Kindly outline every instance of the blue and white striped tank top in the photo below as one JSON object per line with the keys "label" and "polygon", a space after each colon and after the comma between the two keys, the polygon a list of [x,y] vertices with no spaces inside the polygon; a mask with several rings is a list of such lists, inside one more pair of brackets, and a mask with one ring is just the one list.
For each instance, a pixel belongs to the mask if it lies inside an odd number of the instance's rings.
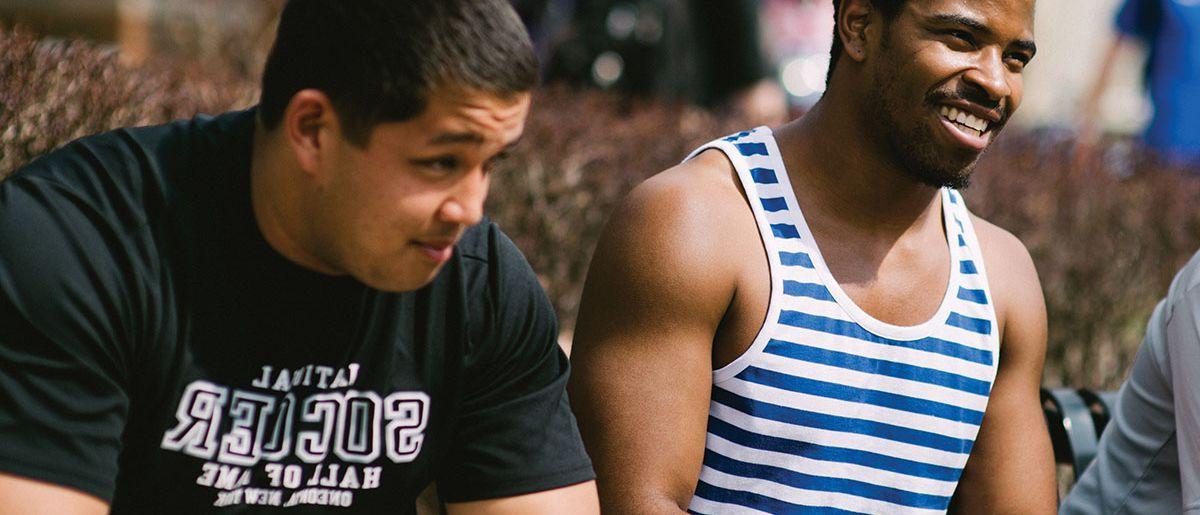
{"label": "blue and white striped tank top", "polygon": [[961,197],[956,191],[942,189],[941,202],[952,266],[948,288],[936,316],[917,326],[896,326],[875,319],[855,305],[830,274],[800,210],[771,130],[762,127],[708,143],[689,157],[709,148],[721,149],[734,165],[754,213],[768,257],[772,284],[767,319],[747,353],[715,372],[703,465],[690,510],[694,513],[945,513],[979,429],[995,375],[999,344],[994,311],[976,236]]}

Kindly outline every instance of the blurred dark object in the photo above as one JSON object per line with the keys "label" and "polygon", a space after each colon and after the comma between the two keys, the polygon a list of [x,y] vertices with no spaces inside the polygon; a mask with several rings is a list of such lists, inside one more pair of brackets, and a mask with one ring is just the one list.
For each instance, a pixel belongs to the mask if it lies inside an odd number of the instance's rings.
{"label": "blurred dark object", "polygon": [[[695,104],[711,108],[725,105],[770,77],[770,68],[760,44],[759,0],[576,0],[568,24],[552,36],[547,67],[547,81],[561,80],[577,86],[590,87]],[[782,103],[782,89],[776,93]]]}
{"label": "blurred dark object", "polygon": [[[1045,377],[1048,385],[1114,390],[1120,383],[1140,343],[1148,316],[1177,271],[1200,244],[1200,177],[1191,177],[1154,159],[1128,140],[1102,140],[1100,158],[1072,169],[1070,132],[1021,132],[1011,127],[981,161],[972,186],[964,192],[973,211],[1022,238],[1034,257],[1048,302],[1050,338]],[[515,240],[539,274],[568,332],[573,326],[584,275],[599,233],[610,212],[631,188],[649,175],[673,165],[698,143],[744,128],[744,122],[684,106],[633,100],[608,93],[553,87],[538,91],[522,143],[496,171],[487,210]],[[218,73],[179,61],[153,59],[136,68],[120,64],[113,50],[88,43],[39,40],[27,32],[0,31],[0,172],[0,175],[78,136],[127,125],[146,124],[247,106],[256,98],[256,85],[233,72]]]}
{"label": "blurred dark object", "polygon": [[1059,498],[1063,499],[1080,476],[1096,457],[1099,449],[1099,440],[1116,410],[1118,390],[1096,391],[1087,389],[1055,388],[1042,387],[1041,392],[1043,411],[1050,435],[1059,477]]}
{"label": "blurred dark object", "polygon": [[[1056,463],[1069,465],[1072,473],[1070,480],[1075,481],[1096,456],[1099,438],[1102,428],[1095,424],[1096,413],[1082,395],[1085,392],[1098,400],[1098,395],[1088,390],[1077,390],[1066,388],[1042,388],[1040,392],[1044,412],[1054,451]],[[1102,405],[1104,418],[1110,411],[1107,405]],[[1116,392],[1104,392],[1104,395],[1112,395]]]}
{"label": "blurred dark object", "polygon": [[559,0],[510,0],[510,3],[518,14],[522,21],[530,31],[531,35],[535,36],[540,33],[541,25],[548,9],[550,3]]}
{"label": "blurred dark object", "polygon": [[123,64],[114,48],[83,41],[40,39],[27,30],[0,29],[0,101],[0,179],[24,163],[78,137],[118,127],[159,123],[204,112],[216,113],[253,104],[257,97],[257,86],[228,71],[223,74],[172,61],[152,60],[137,68]]}

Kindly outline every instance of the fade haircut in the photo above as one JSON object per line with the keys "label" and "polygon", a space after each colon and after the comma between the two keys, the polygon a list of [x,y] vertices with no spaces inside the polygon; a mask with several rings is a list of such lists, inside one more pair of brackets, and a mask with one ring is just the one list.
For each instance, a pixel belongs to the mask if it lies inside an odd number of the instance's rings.
{"label": "fade haircut", "polygon": [[536,59],[527,31],[507,0],[290,0],[282,12],[276,39],[264,69],[259,114],[267,130],[277,127],[289,102],[298,91],[310,88],[320,90],[330,98],[349,142],[364,148],[372,129],[381,122],[407,120],[424,112],[432,88],[457,87],[504,97],[532,90],[539,80]]}
{"label": "fade haircut", "polygon": [[[827,84],[832,77],[833,72],[840,56],[844,51],[844,46],[840,38],[837,25],[843,0],[832,0],[834,8],[834,18],[833,39],[830,54],[830,61],[827,76]],[[879,10],[886,23],[894,20],[897,15],[908,0],[869,0],[873,7]]]}

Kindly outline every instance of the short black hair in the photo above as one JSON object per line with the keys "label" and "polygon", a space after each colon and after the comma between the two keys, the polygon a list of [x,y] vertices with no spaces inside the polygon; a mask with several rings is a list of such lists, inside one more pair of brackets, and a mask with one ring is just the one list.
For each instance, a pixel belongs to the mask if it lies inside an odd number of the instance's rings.
{"label": "short black hair", "polygon": [[379,122],[408,120],[424,111],[431,88],[452,86],[502,96],[531,91],[538,83],[537,61],[527,31],[507,0],[290,0],[282,12],[276,39],[265,66],[259,110],[262,123],[268,130],[277,127],[289,102],[299,90],[315,88],[329,96],[350,143],[364,147],[371,131]]}
{"label": "short black hair", "polygon": [[[837,62],[844,48],[839,36],[837,24],[841,9],[842,0],[832,0],[834,8],[834,16],[833,39],[830,54],[830,60],[827,75],[827,83],[831,78]],[[886,22],[894,19],[908,0],[870,0],[873,7],[879,10]]]}

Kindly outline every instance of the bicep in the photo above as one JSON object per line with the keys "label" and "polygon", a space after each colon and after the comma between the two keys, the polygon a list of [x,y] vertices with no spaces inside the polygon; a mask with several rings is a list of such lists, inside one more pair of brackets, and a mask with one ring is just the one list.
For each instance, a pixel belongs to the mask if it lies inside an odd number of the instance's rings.
{"label": "bicep", "polygon": [[997,374],[991,390],[984,418],[954,499],[954,510],[969,513],[982,512],[1047,513],[1054,512],[1056,492],[1052,450],[1041,406],[1039,393],[1047,338],[1046,310],[1040,284],[1033,264],[1023,246],[1013,238],[988,261],[990,279],[1001,330],[1000,351]]}
{"label": "bicep", "polygon": [[460,503],[450,503],[446,505],[448,515],[548,515],[564,513],[586,515],[599,513],[596,489],[594,480],[578,484],[529,494],[502,498]]}
{"label": "bicep", "polygon": [[663,213],[639,198],[635,196],[615,215],[597,249],[587,281],[576,330],[572,358],[574,369],[569,390],[585,443],[595,463],[603,507],[620,511],[645,511],[686,507],[693,493],[702,461],[712,378],[712,339],[732,292],[718,263],[725,261],[706,244],[694,243],[688,213]]}
{"label": "bicep", "polygon": [[60,514],[69,515],[83,515],[104,514],[108,512],[108,506],[103,500],[73,489],[11,475],[0,473],[0,515]]}

